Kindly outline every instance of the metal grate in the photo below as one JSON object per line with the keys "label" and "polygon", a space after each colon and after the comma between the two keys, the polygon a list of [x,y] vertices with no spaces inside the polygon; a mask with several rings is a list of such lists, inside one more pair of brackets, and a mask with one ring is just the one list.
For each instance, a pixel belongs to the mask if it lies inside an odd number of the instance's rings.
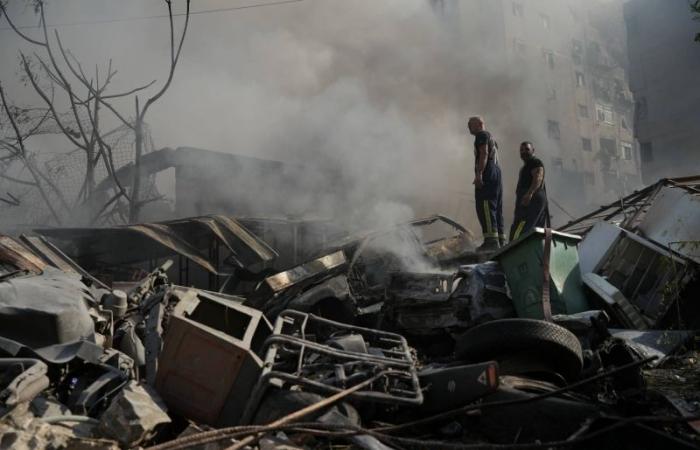
{"label": "metal grate", "polygon": [[304,390],[324,394],[333,394],[358,384],[381,373],[381,377],[369,386],[350,395],[352,399],[395,405],[420,405],[423,400],[413,356],[404,337],[398,334],[348,325],[293,310],[286,310],[278,316],[273,334],[262,347],[265,357],[262,375],[249,400],[244,417],[244,424],[252,418],[265,392],[271,385],[291,387],[296,386]]}

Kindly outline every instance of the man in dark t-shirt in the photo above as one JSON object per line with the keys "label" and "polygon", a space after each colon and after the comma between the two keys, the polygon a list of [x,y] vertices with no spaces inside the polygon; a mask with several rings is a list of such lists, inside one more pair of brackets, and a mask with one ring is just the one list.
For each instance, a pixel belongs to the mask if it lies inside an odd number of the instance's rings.
{"label": "man in dark t-shirt", "polygon": [[476,212],[483,231],[484,242],[479,249],[487,251],[497,249],[504,243],[505,239],[502,210],[502,187],[501,172],[498,162],[498,146],[492,135],[485,130],[483,118],[479,117],[471,117],[468,123],[470,133],[475,136],[474,148],[475,160],[475,179],[474,177]]}
{"label": "man in dark t-shirt", "polygon": [[534,227],[545,227],[549,221],[548,204],[544,182],[544,167],[542,161],[534,155],[535,148],[531,142],[527,141],[520,145],[520,156],[524,163],[520,171],[516,191],[516,202],[514,218],[510,233],[510,241],[516,240]]}

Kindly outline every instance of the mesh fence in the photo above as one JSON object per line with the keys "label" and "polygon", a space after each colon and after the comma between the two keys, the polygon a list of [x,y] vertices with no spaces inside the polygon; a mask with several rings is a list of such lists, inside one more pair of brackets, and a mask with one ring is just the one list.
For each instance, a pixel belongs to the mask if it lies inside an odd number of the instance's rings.
{"label": "mesh fence", "polygon": [[[72,151],[56,155],[47,160],[34,160],[46,178],[42,183],[49,201],[57,212],[65,224],[76,223],[76,218],[84,212],[83,202],[87,167],[86,152],[80,148]],[[6,178],[0,178],[0,224],[7,226],[41,225],[54,223],[49,209],[39,190],[34,187],[21,184]],[[135,158],[135,142],[133,130],[124,125],[103,136],[103,140],[111,149],[111,155],[115,171],[133,162]],[[12,173],[12,177],[25,180],[31,180],[30,174],[20,162],[5,160],[0,163],[0,175]],[[152,198],[158,195],[155,185],[155,176],[148,176],[142,183],[141,198]],[[110,176],[104,158],[100,157],[94,169],[94,180],[98,184]],[[144,153],[152,152],[153,144],[149,128],[144,126]],[[123,210],[127,207],[123,201],[114,203],[111,207],[114,211]],[[51,131],[50,124],[46,124],[47,130]],[[120,218],[114,218],[113,222],[118,222]],[[106,214],[107,220],[111,214]]]}

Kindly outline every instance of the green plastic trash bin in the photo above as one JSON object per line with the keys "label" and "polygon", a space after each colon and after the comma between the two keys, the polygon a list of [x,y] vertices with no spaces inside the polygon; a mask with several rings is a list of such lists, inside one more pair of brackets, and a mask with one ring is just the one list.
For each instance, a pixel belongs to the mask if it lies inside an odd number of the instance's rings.
{"label": "green plastic trash bin", "polygon": [[[499,251],[492,257],[502,265],[510,289],[516,312],[520,318],[544,319],[542,300],[544,243],[545,239],[544,228],[535,228]],[[582,239],[578,236],[552,231],[552,240],[550,256],[550,299],[552,314],[572,314],[589,310],[587,300],[583,291],[579,265],[577,244]]]}

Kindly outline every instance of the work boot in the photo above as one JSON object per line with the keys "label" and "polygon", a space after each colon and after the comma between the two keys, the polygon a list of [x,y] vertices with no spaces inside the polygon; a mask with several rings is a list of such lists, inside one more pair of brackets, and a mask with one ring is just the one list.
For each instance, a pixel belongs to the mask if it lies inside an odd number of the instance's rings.
{"label": "work boot", "polygon": [[498,237],[485,237],[482,245],[477,248],[477,252],[492,252],[497,250],[500,248],[499,241]]}

